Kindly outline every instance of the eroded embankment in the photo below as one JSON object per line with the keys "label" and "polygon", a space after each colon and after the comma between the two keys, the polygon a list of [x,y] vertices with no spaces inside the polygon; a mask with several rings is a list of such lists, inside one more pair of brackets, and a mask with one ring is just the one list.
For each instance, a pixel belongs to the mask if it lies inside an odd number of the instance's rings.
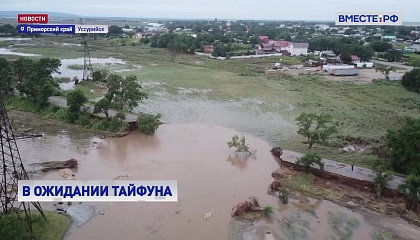
{"label": "eroded embankment", "polygon": [[276,180],[269,187],[271,192],[286,188],[300,191],[306,194],[317,198],[329,200],[346,207],[354,209],[367,209],[390,216],[397,216],[417,226],[420,226],[420,219],[417,213],[409,210],[410,203],[407,196],[394,189],[389,188],[385,188],[380,198],[378,196],[375,191],[374,182],[352,178],[329,172],[317,169],[310,168],[309,174],[305,174],[305,169],[298,165],[281,159],[282,149],[276,148],[270,151],[279,158],[282,168],[272,173],[272,177]]}

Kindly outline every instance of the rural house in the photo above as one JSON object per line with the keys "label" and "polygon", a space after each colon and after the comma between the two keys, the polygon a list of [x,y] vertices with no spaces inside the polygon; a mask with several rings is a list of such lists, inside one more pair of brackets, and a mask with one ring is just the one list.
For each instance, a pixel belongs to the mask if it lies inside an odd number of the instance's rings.
{"label": "rural house", "polygon": [[290,46],[290,52],[292,56],[307,55],[308,53],[308,51],[309,43],[291,43]]}
{"label": "rural house", "polygon": [[359,63],[360,63],[360,58],[358,56],[354,55],[351,56],[352,63],[356,64]]}
{"label": "rural house", "polygon": [[207,45],[203,47],[204,49],[204,53],[210,54],[213,53],[214,48],[215,47],[211,45]]}
{"label": "rural house", "polygon": [[259,36],[259,39],[260,43],[268,43],[269,41],[269,37],[267,36]]}
{"label": "rural house", "polygon": [[263,51],[266,54],[281,53],[284,55],[289,55],[293,56],[306,55],[308,54],[308,50],[309,44],[307,43],[295,43],[287,41],[282,40],[278,41],[268,40],[267,42],[265,36],[260,36],[261,44],[259,49],[262,50],[262,51],[258,51],[258,55],[261,55],[262,52]]}

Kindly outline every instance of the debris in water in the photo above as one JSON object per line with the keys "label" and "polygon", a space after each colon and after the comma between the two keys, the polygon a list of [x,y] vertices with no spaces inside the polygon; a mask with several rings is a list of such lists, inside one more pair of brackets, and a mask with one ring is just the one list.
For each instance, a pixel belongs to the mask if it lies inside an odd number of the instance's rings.
{"label": "debris in water", "polygon": [[53,161],[38,163],[30,164],[34,166],[39,166],[43,168],[41,169],[40,170],[40,171],[45,172],[52,170],[62,169],[66,169],[68,168],[70,169],[77,168],[78,164],[78,162],[77,160],[72,158],[66,161]]}
{"label": "debris in water", "polygon": [[68,215],[71,217],[76,224],[77,226],[81,226],[87,222],[89,220],[95,216],[95,207],[91,206],[83,205],[75,205],[71,207],[70,207],[66,210]]}
{"label": "debris in water", "polygon": [[208,212],[204,214],[204,219],[205,221],[212,217],[212,216],[214,212],[214,208],[212,208],[211,211]]}
{"label": "debris in water", "polygon": [[113,179],[114,180],[121,179],[119,178],[126,177],[130,177],[126,174],[124,175],[120,175]]}
{"label": "debris in water", "polygon": [[104,210],[102,210],[98,213],[101,215],[104,215]]}
{"label": "debris in water", "polygon": [[75,176],[74,174],[70,174],[68,173],[64,170],[60,170],[59,173],[59,175],[67,180],[75,180]]}
{"label": "debris in water", "polygon": [[281,158],[281,156],[283,153],[283,149],[280,147],[276,147],[272,149],[271,150],[270,152],[275,156]]}
{"label": "debris in water", "polygon": [[269,186],[268,190],[268,194],[269,194],[274,196],[275,192],[279,191],[280,189],[281,191],[281,182],[277,180],[273,181]]}
{"label": "debris in water", "polygon": [[250,197],[245,201],[238,204],[233,208],[232,209],[232,217],[237,216],[242,216],[245,212],[250,211],[263,211],[263,208],[260,207],[258,201],[259,200],[255,197]]}

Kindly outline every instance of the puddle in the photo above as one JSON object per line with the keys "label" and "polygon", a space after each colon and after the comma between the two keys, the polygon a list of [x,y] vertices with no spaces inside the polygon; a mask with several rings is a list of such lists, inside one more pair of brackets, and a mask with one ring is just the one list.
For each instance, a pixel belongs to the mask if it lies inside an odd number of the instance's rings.
{"label": "puddle", "polygon": [[11,49],[1,48],[0,49],[0,55],[13,55],[26,57],[41,56],[37,54],[23,53],[11,51]]}

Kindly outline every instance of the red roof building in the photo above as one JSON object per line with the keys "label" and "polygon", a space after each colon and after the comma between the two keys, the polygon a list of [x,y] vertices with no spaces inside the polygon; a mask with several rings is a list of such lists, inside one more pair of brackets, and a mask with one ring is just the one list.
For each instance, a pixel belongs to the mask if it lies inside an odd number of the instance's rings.
{"label": "red roof building", "polygon": [[358,56],[354,55],[351,56],[352,62],[356,63],[359,62],[360,62],[360,58]]}
{"label": "red roof building", "polygon": [[259,36],[260,43],[261,42],[268,42],[269,41],[269,37],[267,36]]}

